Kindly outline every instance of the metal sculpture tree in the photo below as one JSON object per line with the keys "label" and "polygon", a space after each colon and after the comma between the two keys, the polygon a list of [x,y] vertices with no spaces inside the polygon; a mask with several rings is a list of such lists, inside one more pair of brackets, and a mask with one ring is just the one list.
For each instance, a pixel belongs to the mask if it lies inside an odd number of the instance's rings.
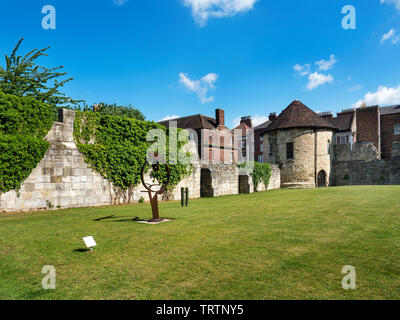
{"label": "metal sculpture tree", "polygon": [[[164,165],[167,173],[167,179],[166,183],[162,185],[158,184],[147,184],[144,180],[145,168],[146,170],[147,165],[150,165],[147,160],[146,160],[142,167],[141,174],[141,180],[143,185],[146,189],[148,191],[142,191],[148,193],[152,209],[153,219],[147,221],[152,222],[157,222],[162,221],[164,220],[159,217],[158,200],[158,195],[161,194],[165,193],[166,189],[169,184],[170,180],[170,172],[169,168],[167,164]],[[159,169],[159,164],[158,162],[155,164],[151,165],[153,172],[158,172],[160,168]],[[153,190],[152,188],[156,186],[160,186],[162,187],[158,190]],[[154,195],[152,194],[154,191]]]}

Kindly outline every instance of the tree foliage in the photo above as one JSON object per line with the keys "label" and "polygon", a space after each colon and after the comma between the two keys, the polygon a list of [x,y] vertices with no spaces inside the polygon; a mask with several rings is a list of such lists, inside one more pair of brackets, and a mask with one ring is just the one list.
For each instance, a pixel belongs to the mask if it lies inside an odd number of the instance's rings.
{"label": "tree foliage", "polygon": [[49,68],[41,66],[36,63],[37,59],[43,56],[47,56],[47,51],[50,47],[42,49],[34,49],[23,56],[17,54],[23,40],[21,38],[10,55],[5,55],[5,67],[0,66],[0,90],[7,94],[10,94],[22,97],[27,96],[33,97],[42,102],[50,104],[54,106],[77,105],[81,101],[72,99],[65,94],[59,91],[64,85],[74,78],[60,79],[68,73],[60,71],[64,66]]}
{"label": "tree foliage", "polygon": [[94,104],[93,106],[89,107],[85,106],[84,111],[94,111],[104,115],[111,115],[120,116],[125,118],[129,118],[138,120],[143,121],[145,120],[145,117],[141,111],[137,109],[130,105],[128,106],[119,106],[116,104],[98,103],[100,104]]}
{"label": "tree foliage", "polygon": [[[166,131],[166,128],[154,122],[142,121],[121,116],[109,115],[96,112],[86,111],[77,111],[74,126],[74,138],[79,150],[84,154],[87,163],[104,177],[109,180],[118,188],[123,191],[137,186],[140,182],[141,168],[146,159],[147,151],[152,142],[146,142],[146,137],[149,130],[154,129],[158,129]],[[171,179],[170,188],[172,188],[186,176],[191,173],[191,166],[182,164],[170,164]],[[157,178],[161,183],[165,182],[166,175],[161,165]],[[178,147],[179,148],[186,142],[179,142]]]}
{"label": "tree foliage", "polygon": [[18,190],[23,182],[42,159],[50,144],[47,141],[43,140],[53,124],[53,107],[47,104],[38,101],[31,97],[18,97],[0,92],[0,192],[6,192],[12,190]]}

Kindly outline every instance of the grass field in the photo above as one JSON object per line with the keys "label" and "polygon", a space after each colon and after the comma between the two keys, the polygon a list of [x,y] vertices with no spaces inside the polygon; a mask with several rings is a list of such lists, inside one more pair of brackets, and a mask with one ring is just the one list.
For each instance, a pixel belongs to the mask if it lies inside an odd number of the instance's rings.
{"label": "grass field", "polygon": [[[281,190],[245,195],[228,196],[219,198],[192,200],[188,208],[181,208],[178,201],[160,204],[161,216],[176,219],[159,225],[143,225],[131,220],[136,217],[151,218],[150,204],[138,204],[126,206],[75,209],[7,215],[0,213],[0,298],[5,299],[400,299],[400,186],[364,186],[306,190]],[[357,274],[357,290],[342,290],[342,269],[346,265],[355,266]],[[56,290],[44,290],[41,286],[43,265],[53,265],[56,269]],[[82,236],[93,235],[98,244],[94,252],[81,252],[84,247]],[[112,218],[96,221],[96,219],[114,215]]]}

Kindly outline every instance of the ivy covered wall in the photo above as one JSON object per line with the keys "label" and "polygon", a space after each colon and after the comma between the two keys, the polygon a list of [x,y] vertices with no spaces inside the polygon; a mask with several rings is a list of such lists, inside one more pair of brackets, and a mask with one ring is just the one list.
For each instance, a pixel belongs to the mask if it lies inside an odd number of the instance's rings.
{"label": "ivy covered wall", "polygon": [[42,159],[50,144],[44,139],[51,128],[53,123],[54,107],[38,101],[31,97],[20,97],[4,93],[0,91],[0,194],[12,190],[18,190],[23,182]]}

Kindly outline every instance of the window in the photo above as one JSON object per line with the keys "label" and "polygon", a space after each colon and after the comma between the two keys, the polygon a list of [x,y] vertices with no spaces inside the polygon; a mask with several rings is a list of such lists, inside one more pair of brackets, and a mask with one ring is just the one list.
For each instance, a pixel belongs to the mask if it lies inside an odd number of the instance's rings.
{"label": "window", "polygon": [[230,154],[230,161],[233,162],[234,160],[234,156],[233,152],[231,153]]}
{"label": "window", "polygon": [[246,140],[242,140],[242,148],[246,148]]}
{"label": "window", "polygon": [[263,142],[263,136],[260,136],[260,142]]}
{"label": "window", "polygon": [[341,136],[340,138],[340,142],[341,144],[345,144],[346,142],[346,137],[345,136]]}
{"label": "window", "polygon": [[263,152],[264,148],[263,149],[263,144],[260,144],[260,152]]}
{"label": "window", "polygon": [[330,153],[331,149],[331,144],[330,140],[328,140],[327,145],[327,153],[330,154],[331,152]]}
{"label": "window", "polygon": [[258,157],[258,161],[259,163],[263,163],[263,155],[259,155]]}
{"label": "window", "polygon": [[400,123],[395,123],[394,128],[394,134],[396,135],[400,134]]}
{"label": "window", "polygon": [[338,135],[337,140],[337,144],[340,144],[340,137]]}
{"label": "window", "polygon": [[287,143],[286,148],[287,148],[286,152],[287,150],[287,159],[293,159],[294,157],[294,144],[292,143]]}

